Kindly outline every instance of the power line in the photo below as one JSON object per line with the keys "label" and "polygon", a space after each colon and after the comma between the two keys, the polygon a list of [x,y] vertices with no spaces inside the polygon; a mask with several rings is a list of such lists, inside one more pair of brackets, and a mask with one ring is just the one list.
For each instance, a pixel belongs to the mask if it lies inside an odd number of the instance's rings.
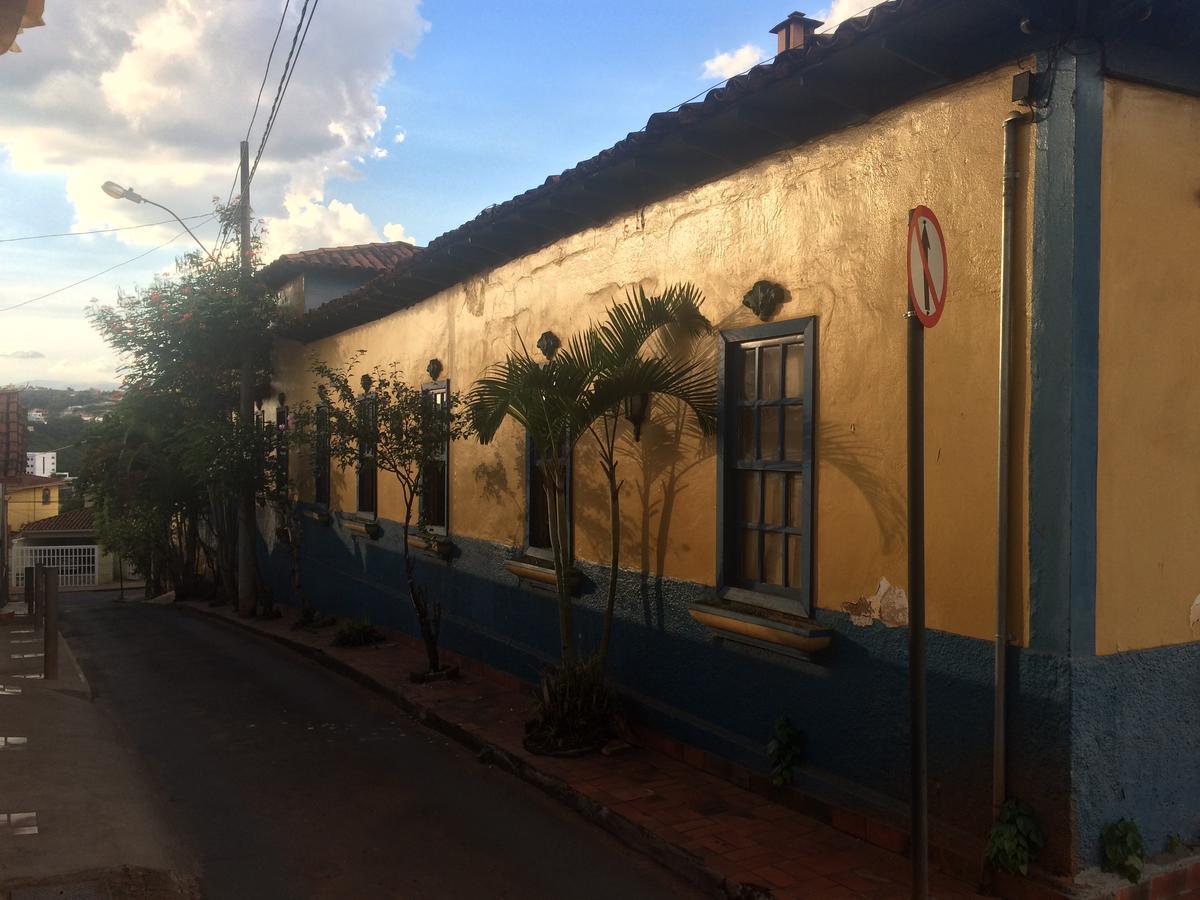
{"label": "power line", "polygon": [[[286,0],[280,19],[269,53],[251,117],[244,140],[249,141],[250,135],[260,107],[262,95],[270,72],[270,68],[282,29],[286,19],[286,15],[290,6],[290,0]],[[240,166],[235,171],[225,206],[230,205],[237,186]],[[221,245],[222,250],[228,239],[223,239]]]}
{"label": "power line", "polygon": [[[136,256],[109,267],[101,271],[60,288],[27,300],[5,307],[0,308],[0,312],[10,311],[58,294],[92,280],[145,257],[169,245],[187,233],[184,229],[169,240]],[[211,215],[201,225],[207,224],[216,215]]]}
{"label": "power line", "polygon": [[308,12],[310,0],[304,0],[299,19],[292,41],[268,119],[250,174],[252,180],[262,156],[276,119],[305,39],[319,0],[312,0],[312,13]]}
{"label": "power line", "polygon": [[251,119],[246,132],[245,138],[248,142],[259,109],[264,88],[268,78],[271,64],[282,29],[286,19],[286,15],[290,6],[290,0],[286,0],[270,50],[256,99]]}
{"label": "power line", "polygon": [[[41,239],[80,236],[110,233],[145,228],[174,223],[177,220],[172,219],[142,224],[74,232],[69,232],[24,236],[9,238],[0,238],[0,243],[16,242]],[[182,217],[183,222],[211,217],[211,213]]]}

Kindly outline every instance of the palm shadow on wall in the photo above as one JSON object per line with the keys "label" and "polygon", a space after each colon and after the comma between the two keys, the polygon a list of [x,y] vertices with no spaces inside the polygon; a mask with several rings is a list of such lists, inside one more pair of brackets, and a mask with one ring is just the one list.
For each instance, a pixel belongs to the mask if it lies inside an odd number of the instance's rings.
{"label": "palm shadow on wall", "polygon": [[852,428],[840,423],[819,423],[816,430],[814,455],[816,465],[827,465],[839,471],[860,493],[871,510],[880,531],[883,551],[891,551],[906,532],[907,522],[905,498],[896,483],[885,480],[881,475],[885,470],[885,460],[882,448],[868,444],[856,436]]}

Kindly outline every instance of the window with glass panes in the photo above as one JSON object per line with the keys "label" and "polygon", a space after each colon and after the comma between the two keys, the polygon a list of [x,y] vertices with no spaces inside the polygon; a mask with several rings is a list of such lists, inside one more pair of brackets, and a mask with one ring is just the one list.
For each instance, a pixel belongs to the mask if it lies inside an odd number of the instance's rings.
{"label": "window with glass panes", "polygon": [[802,613],[810,611],[811,485],[812,461],[812,361],[815,320],[809,319],[754,327],[724,334],[725,369],[723,415],[723,461],[722,586],[739,588],[799,603]]}
{"label": "window with glass panes", "polygon": [[360,400],[359,418],[361,430],[358,445],[357,490],[358,513],[377,514],[377,402],[375,396],[368,394]]}
{"label": "window with glass panes", "polygon": [[[532,440],[527,435],[526,456],[527,461],[526,496],[526,553],[531,556],[552,560],[549,507],[542,461],[544,456]],[[572,464],[569,442],[565,440],[560,455],[561,464],[565,466],[566,501],[568,538],[571,534],[571,498]]]}
{"label": "window with glass panes", "polygon": [[[422,473],[422,487],[420,496],[419,513],[422,524],[430,531],[437,534],[446,534],[448,526],[448,463],[449,442],[448,438],[434,447]],[[425,414],[445,418],[448,412],[448,382],[442,381],[422,386],[422,395]]]}
{"label": "window with glass panes", "polygon": [[330,503],[331,469],[331,452],[330,411],[328,406],[323,403],[317,406],[315,412],[315,444],[313,454],[314,476],[314,502],[327,507]]}

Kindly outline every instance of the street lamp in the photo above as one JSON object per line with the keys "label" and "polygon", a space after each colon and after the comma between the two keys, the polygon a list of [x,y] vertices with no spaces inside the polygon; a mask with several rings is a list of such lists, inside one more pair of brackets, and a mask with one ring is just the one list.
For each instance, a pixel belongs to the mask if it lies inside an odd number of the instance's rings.
{"label": "street lamp", "polygon": [[101,187],[104,193],[115,199],[125,199],[137,204],[146,203],[161,209],[173,217],[187,232],[200,247],[212,262],[217,262],[214,256],[180,217],[175,212],[164,206],[140,195],[131,188],[124,188],[112,181],[105,181]]}

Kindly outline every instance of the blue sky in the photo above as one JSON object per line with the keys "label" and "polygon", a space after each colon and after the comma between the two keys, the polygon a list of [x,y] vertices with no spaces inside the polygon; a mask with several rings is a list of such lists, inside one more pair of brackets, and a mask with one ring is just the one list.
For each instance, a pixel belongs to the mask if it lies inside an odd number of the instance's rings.
{"label": "blue sky", "polygon": [[[770,28],[792,10],[764,0],[677,2],[612,2],[601,7],[542,0],[508,3],[324,0],[316,19],[253,188],[254,207],[269,223],[269,255],[317,246],[404,237],[423,243],[640,129],[650,115],[684,101],[774,49]],[[95,0],[85,21],[78,7],[49,0],[45,27],[21,36],[22,54],[0,57],[0,107],[8,110],[0,141],[0,238],[155,222],[159,211],[107,198],[97,186],[110,177],[166,204],[182,215],[206,212],[215,193],[225,197],[283,0],[250,0],[195,6],[188,0]],[[112,384],[120,363],[91,331],[82,312],[93,297],[104,302],[166,270],[187,242],[181,240],[126,267],[45,300],[0,313],[0,383]],[[179,228],[155,227],[100,236],[0,243],[0,308],[12,306],[168,242]],[[839,19],[869,4],[868,0],[834,0]],[[206,225],[198,233],[211,242],[215,227]],[[277,75],[271,74],[265,100],[269,104]],[[297,19],[290,8],[283,41]],[[261,116],[250,141],[257,146]]]}

